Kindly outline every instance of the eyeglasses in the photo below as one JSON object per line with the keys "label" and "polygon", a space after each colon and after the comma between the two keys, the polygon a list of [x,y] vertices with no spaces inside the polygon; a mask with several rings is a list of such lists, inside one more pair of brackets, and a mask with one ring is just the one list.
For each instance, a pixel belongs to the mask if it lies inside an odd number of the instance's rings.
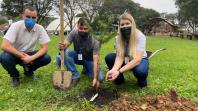
{"label": "eyeglasses", "polygon": [[84,27],[79,27],[80,30],[88,30],[87,26],[85,29],[85,27],[83,28]]}
{"label": "eyeglasses", "polygon": [[36,19],[36,17],[28,16],[25,17],[28,18]]}

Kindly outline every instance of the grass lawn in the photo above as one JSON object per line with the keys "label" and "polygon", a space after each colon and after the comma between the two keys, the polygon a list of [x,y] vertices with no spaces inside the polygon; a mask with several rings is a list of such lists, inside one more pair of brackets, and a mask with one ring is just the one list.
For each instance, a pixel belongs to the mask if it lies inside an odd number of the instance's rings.
{"label": "grass lawn", "polygon": [[[128,92],[130,96],[139,97],[148,94],[153,96],[167,92],[171,88],[176,88],[179,95],[185,97],[194,101],[198,101],[198,50],[198,41],[193,41],[185,40],[177,38],[161,37],[147,37],[147,49],[153,51],[154,51],[160,48],[166,48],[167,50],[160,53],[150,59],[150,66],[148,80],[148,87],[141,89],[136,85],[136,80],[131,73],[127,73],[125,77],[127,82],[123,85],[117,87],[109,83],[104,82],[101,86],[106,88],[115,89],[117,90],[119,94],[123,92]],[[67,110],[71,111],[76,110],[89,110],[94,109],[97,107],[85,99],[77,97],[76,96],[86,90],[91,88],[90,82],[87,76],[83,75],[82,74],[80,83],[67,92],[59,91],[55,90],[52,85],[52,73],[57,69],[55,63],[55,56],[57,52],[57,45],[58,41],[57,37],[52,37],[52,40],[49,45],[49,53],[52,58],[52,62],[47,66],[41,68],[34,73],[38,76],[36,80],[29,80],[23,76],[23,69],[19,66],[16,67],[20,70],[21,80],[21,85],[19,88],[15,88],[11,87],[10,82],[9,76],[5,70],[0,65],[0,110],[59,110],[57,111],[63,110],[63,111]],[[102,68],[106,71],[105,67],[105,63],[104,59],[106,54],[114,51],[113,45],[114,43],[114,39],[111,39],[110,41],[101,46],[101,56],[100,60]],[[102,107],[103,110],[107,110],[107,104]],[[78,66],[79,72],[83,69]]]}

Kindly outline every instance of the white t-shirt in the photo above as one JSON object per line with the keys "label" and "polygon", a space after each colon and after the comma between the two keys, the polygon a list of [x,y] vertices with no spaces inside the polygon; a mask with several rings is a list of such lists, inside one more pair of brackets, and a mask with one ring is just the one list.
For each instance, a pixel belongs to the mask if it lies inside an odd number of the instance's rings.
{"label": "white t-shirt", "polygon": [[[146,37],[145,36],[141,31],[137,30],[137,51],[145,52],[144,53],[142,58],[146,58],[147,57],[146,48]],[[116,38],[115,45],[116,49],[117,48],[118,38],[117,40],[118,36],[114,37]],[[125,48],[127,48],[126,46]],[[130,49],[129,48],[129,50],[130,50]],[[128,52],[127,51],[127,53],[128,53]]]}
{"label": "white t-shirt", "polygon": [[29,52],[34,50],[35,45],[38,40],[40,44],[44,44],[49,42],[50,40],[50,39],[47,33],[44,28],[40,25],[39,24],[35,24],[35,25],[31,31],[29,32],[25,26],[24,20],[20,20],[20,21],[13,23],[8,30],[6,34],[3,38],[9,40],[15,48],[19,51]]}

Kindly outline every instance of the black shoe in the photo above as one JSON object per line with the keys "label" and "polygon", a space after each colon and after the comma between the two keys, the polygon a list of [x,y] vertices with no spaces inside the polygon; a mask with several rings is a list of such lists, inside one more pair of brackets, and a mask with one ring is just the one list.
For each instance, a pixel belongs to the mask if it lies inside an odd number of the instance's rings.
{"label": "black shoe", "polygon": [[81,73],[82,74],[86,75],[87,73],[87,71],[84,67]]}
{"label": "black shoe", "polygon": [[24,71],[24,75],[26,75],[28,77],[32,78],[34,76],[33,72],[30,68],[30,65],[29,64],[25,64],[23,65]]}
{"label": "black shoe", "polygon": [[12,79],[12,83],[13,87],[19,87],[20,83],[19,77],[13,77]]}
{"label": "black shoe", "polygon": [[32,79],[36,78],[35,77],[33,71],[30,70],[28,66],[24,66],[24,75],[29,78]]}
{"label": "black shoe", "polygon": [[121,79],[116,79],[112,82],[116,85],[119,85],[124,84],[125,80],[124,79],[120,80]]}
{"label": "black shoe", "polygon": [[137,81],[138,86],[142,88],[147,87],[147,80],[143,80],[145,81]]}
{"label": "black shoe", "polygon": [[33,71],[26,71],[25,70],[24,75],[29,78],[34,78],[35,77]]}
{"label": "black shoe", "polygon": [[123,74],[121,74],[112,82],[116,85],[120,85],[124,83],[125,81]]}
{"label": "black shoe", "polygon": [[27,78],[35,80],[36,78],[37,80],[37,75],[36,77],[33,73],[30,75],[25,75]]}

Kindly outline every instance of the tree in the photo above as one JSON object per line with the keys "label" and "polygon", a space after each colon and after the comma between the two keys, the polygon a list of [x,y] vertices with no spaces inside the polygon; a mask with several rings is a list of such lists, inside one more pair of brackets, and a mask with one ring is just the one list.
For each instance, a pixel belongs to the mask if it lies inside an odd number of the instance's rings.
{"label": "tree", "polygon": [[9,21],[5,18],[4,17],[0,17],[0,25],[8,22]]}
{"label": "tree", "polygon": [[[75,18],[80,12],[78,11],[80,10],[78,4],[78,0],[65,0],[64,3],[64,12],[65,18],[68,23],[68,24],[65,25],[69,25],[70,29],[72,30],[74,28],[75,22],[74,24]],[[55,8],[54,8],[56,13],[59,13],[59,2],[58,2],[56,3],[55,4]]]}
{"label": "tree", "polygon": [[65,3],[65,7],[64,11],[66,15],[66,17],[69,22],[69,26],[71,30],[74,28],[74,20],[76,16],[79,12],[78,0],[66,0]]}
{"label": "tree", "polygon": [[94,20],[93,25],[95,26],[95,30],[97,31],[108,32],[110,29],[111,31],[112,24],[114,20],[114,17],[112,16],[110,16],[106,13],[103,14],[99,16],[96,16]]}
{"label": "tree", "polygon": [[96,19],[95,19],[93,24],[96,26],[97,30],[104,31],[109,31],[113,28],[112,24],[117,21],[118,17],[126,10],[129,10],[127,11],[133,14],[133,16],[137,14],[136,11],[138,9],[139,5],[130,0],[105,0],[100,8],[98,12],[98,16],[96,16]]}
{"label": "tree", "polygon": [[[109,24],[115,22],[116,18],[117,20],[119,16],[124,13],[125,10],[127,10],[127,12],[131,13],[135,20],[138,28],[144,28],[143,25],[151,18],[155,17],[159,17],[159,13],[154,10],[150,9],[145,9],[147,8],[140,7],[140,5],[130,0],[105,0],[105,1],[101,8],[99,12],[100,18],[100,20],[103,20],[105,24]],[[108,25],[111,26],[113,25]],[[104,24],[103,26],[105,26]]]}
{"label": "tree", "polygon": [[131,13],[135,18],[138,12],[137,11],[139,8],[139,4],[137,4],[130,0],[105,0],[104,4],[103,5],[101,11],[100,9],[100,13],[107,13],[107,14],[112,16],[117,17],[123,13],[124,13],[125,9],[126,10]]}
{"label": "tree", "polygon": [[13,19],[20,16],[21,12],[23,12],[24,7],[29,5],[30,6],[34,6],[38,12],[38,18],[37,22],[40,23],[47,17],[45,16],[48,16],[50,11],[52,10],[54,3],[58,0],[3,0],[1,4],[1,7],[3,11],[5,14],[6,15],[10,17],[9,19]]}
{"label": "tree", "polygon": [[198,1],[196,0],[175,0],[175,3],[179,9],[178,15],[178,19],[180,23],[186,23],[188,27],[189,26],[191,28],[193,36],[189,39],[193,39],[198,27],[198,14],[197,16],[198,9],[197,4],[198,6]]}
{"label": "tree", "polygon": [[138,28],[140,28],[144,33],[147,29],[148,32],[152,30],[152,27],[145,27],[145,25],[150,24],[150,19],[155,18],[160,16],[160,14],[154,10],[152,9],[148,9],[141,7],[140,7],[138,11],[139,12],[136,18],[136,23]]}
{"label": "tree", "polygon": [[80,8],[83,14],[86,16],[90,23],[92,23],[94,20],[94,18],[98,13],[104,1],[105,0],[78,0],[78,5]]}

